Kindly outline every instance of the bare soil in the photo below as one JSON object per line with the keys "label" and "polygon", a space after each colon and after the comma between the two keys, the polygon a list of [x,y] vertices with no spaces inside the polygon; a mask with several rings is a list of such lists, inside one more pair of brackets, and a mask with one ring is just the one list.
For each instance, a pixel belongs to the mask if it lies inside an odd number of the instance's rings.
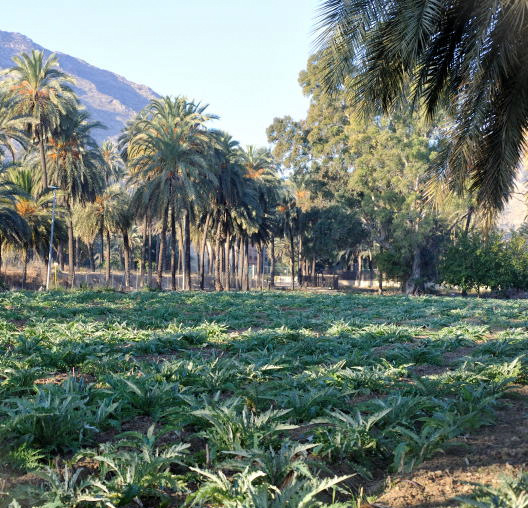
{"label": "bare soil", "polygon": [[459,506],[454,497],[470,493],[475,487],[469,483],[481,483],[495,485],[502,475],[512,475],[517,473],[528,465],[528,386],[513,388],[504,400],[504,407],[498,410],[497,424],[483,429],[459,439],[454,443],[464,446],[453,446],[445,453],[425,462],[413,474],[394,477],[387,480],[388,487],[376,502],[374,506],[396,508],[434,508]]}

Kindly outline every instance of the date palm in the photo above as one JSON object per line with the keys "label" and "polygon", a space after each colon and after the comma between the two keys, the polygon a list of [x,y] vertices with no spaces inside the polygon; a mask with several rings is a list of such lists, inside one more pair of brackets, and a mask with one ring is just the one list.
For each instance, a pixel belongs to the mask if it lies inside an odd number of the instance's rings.
{"label": "date palm", "polygon": [[28,225],[24,219],[18,212],[16,208],[16,200],[21,192],[18,187],[7,179],[4,172],[0,181],[0,272],[2,267],[2,252],[4,244],[10,244],[19,247],[27,240],[29,233]]}
{"label": "date palm", "polygon": [[470,188],[476,195],[479,205],[490,211],[502,209],[513,191],[517,171],[525,148],[528,117],[528,2],[521,0],[323,0],[321,8],[319,43],[322,49],[323,79],[327,89],[341,87],[347,79],[356,99],[368,113],[388,112],[405,96],[411,96],[414,103],[421,103],[430,118],[441,109],[446,108],[454,119],[450,142],[436,168],[438,175],[456,189]]}
{"label": "date palm", "polygon": [[68,116],[62,117],[60,126],[56,129],[54,135],[49,141],[49,147],[47,153],[49,160],[49,180],[51,184],[61,189],[63,204],[67,212],[69,273],[69,283],[73,288],[75,278],[74,255],[73,209],[75,204],[93,202],[103,186],[102,161],[100,151],[92,135],[92,130],[101,126],[98,122],[90,122],[88,112],[73,109]]}
{"label": "date palm", "polygon": [[[23,263],[22,288],[27,282],[27,268],[31,251],[42,260],[47,261],[46,256],[49,248],[51,225],[51,216],[49,210],[49,206],[52,200],[52,194],[48,192],[39,192],[35,175],[29,168],[22,166],[13,166],[6,173],[6,179],[14,185],[18,192],[15,201],[15,209],[18,214],[25,222],[27,226],[27,234],[20,244],[22,251]],[[65,239],[65,228],[62,220],[59,215],[55,221],[54,243],[56,244]]]}
{"label": "date palm", "polygon": [[163,258],[166,247],[166,236],[168,225],[169,209],[181,211],[184,236],[184,289],[190,289],[190,220],[191,208],[201,193],[200,189],[214,184],[215,178],[208,164],[209,147],[212,141],[210,133],[204,125],[216,116],[205,113],[206,107],[190,101],[183,97],[167,98],[152,101],[134,125],[129,127],[121,139],[121,144],[125,147],[126,157],[131,174],[131,181],[144,188],[140,191],[145,203],[150,203],[152,209],[159,210],[162,225],[158,267],[158,284],[161,288],[163,265]]}
{"label": "date palm", "polygon": [[60,126],[61,118],[77,107],[78,101],[73,91],[68,84],[72,82],[71,77],[59,70],[57,57],[53,54],[46,58],[42,51],[34,50],[29,54],[24,53],[18,56],[13,57],[14,66],[6,70],[10,77],[5,85],[13,101],[13,113],[27,118],[27,130],[39,148],[42,175],[44,188],[48,188],[48,174],[46,156],[46,144],[52,132]]}
{"label": "date palm", "polygon": [[13,109],[13,100],[8,97],[7,95],[0,92],[0,156],[4,156],[4,151],[6,148],[11,157],[13,164],[15,161],[15,142],[25,148],[27,144],[27,138],[23,129],[25,118],[15,115]]}

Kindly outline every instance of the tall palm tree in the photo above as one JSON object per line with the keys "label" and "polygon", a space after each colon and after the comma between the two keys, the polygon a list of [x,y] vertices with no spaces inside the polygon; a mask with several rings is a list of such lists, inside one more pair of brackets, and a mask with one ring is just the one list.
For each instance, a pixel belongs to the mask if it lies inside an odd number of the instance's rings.
{"label": "tall palm tree", "polygon": [[[6,173],[5,178],[15,186],[18,191],[16,198],[15,208],[19,216],[25,221],[28,231],[20,246],[23,254],[22,288],[27,282],[27,268],[31,251],[42,260],[47,261],[47,255],[49,247],[51,228],[51,215],[49,211],[49,206],[53,196],[48,192],[39,192],[35,175],[29,168],[22,166],[12,166]],[[54,244],[57,244],[65,238],[65,230],[60,215],[55,220]]]}
{"label": "tall palm tree", "polygon": [[0,92],[0,156],[4,156],[4,149],[6,149],[10,154],[13,164],[15,161],[15,142],[25,148],[27,143],[27,138],[23,129],[25,117],[15,115],[13,109],[13,100],[9,98],[7,94]]}
{"label": "tall palm tree", "polygon": [[67,212],[69,273],[70,287],[74,286],[75,271],[74,262],[74,243],[73,210],[75,203],[93,202],[103,186],[102,163],[100,151],[91,133],[94,128],[101,127],[98,122],[90,122],[88,113],[80,110],[72,110],[68,115],[61,118],[61,123],[50,140],[47,155],[49,159],[49,177],[51,184],[61,189],[63,203]]}
{"label": "tall palm tree", "polygon": [[143,187],[143,202],[156,202],[155,206],[160,212],[162,227],[160,241],[158,268],[158,284],[161,288],[169,211],[171,209],[181,211],[184,242],[184,289],[190,289],[191,279],[190,268],[190,220],[191,208],[201,193],[199,188],[214,185],[215,178],[210,169],[207,158],[212,137],[204,125],[216,116],[205,113],[206,107],[190,101],[183,97],[167,98],[151,101],[143,114],[133,127],[128,128],[120,143],[126,148],[126,159],[130,169],[132,182]]}
{"label": "tall palm tree", "polygon": [[27,127],[28,131],[39,148],[44,189],[48,187],[48,176],[46,156],[46,143],[53,130],[57,128],[61,122],[61,118],[68,114],[77,107],[78,101],[69,84],[73,79],[58,69],[58,58],[53,53],[46,58],[42,51],[34,50],[29,54],[24,53],[18,56],[13,57],[14,66],[4,71],[11,76],[6,85],[8,91],[13,100],[13,112],[28,118]]}
{"label": "tall palm tree", "polygon": [[16,208],[16,200],[20,193],[20,189],[6,178],[4,173],[0,182],[0,273],[2,268],[2,253],[4,244],[8,243],[17,246],[21,246],[27,240],[29,233],[29,229],[27,224],[23,217],[18,212]]}
{"label": "tall palm tree", "polygon": [[122,180],[125,175],[125,168],[119,152],[118,146],[113,140],[105,140],[101,146],[101,154],[104,164],[103,168],[104,170],[105,186],[107,187]]}
{"label": "tall palm tree", "polygon": [[321,10],[319,42],[322,49],[323,79],[327,89],[339,88],[347,78],[355,97],[368,113],[388,112],[404,97],[411,96],[414,103],[422,103],[430,118],[442,108],[447,108],[454,119],[450,143],[437,166],[438,175],[456,189],[469,188],[476,193],[478,204],[489,210],[501,210],[513,191],[515,177],[526,143],[528,118],[528,2],[521,0],[323,0]]}

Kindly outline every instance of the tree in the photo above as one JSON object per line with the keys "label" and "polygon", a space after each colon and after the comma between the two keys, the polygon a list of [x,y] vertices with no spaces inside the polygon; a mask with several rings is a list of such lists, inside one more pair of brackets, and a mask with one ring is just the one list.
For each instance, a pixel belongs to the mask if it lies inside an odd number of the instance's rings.
{"label": "tree", "polygon": [[132,176],[132,181],[142,187],[143,201],[153,204],[160,213],[162,222],[158,268],[158,285],[161,286],[169,211],[171,207],[181,212],[184,241],[184,289],[191,289],[190,258],[190,216],[193,203],[201,194],[200,187],[206,187],[214,182],[214,176],[208,164],[208,155],[211,135],[204,125],[215,116],[205,113],[206,107],[190,101],[183,97],[167,98],[152,101],[133,127],[121,139],[121,145],[126,149],[126,157]]}
{"label": "tree", "polygon": [[4,179],[0,181],[0,273],[2,268],[2,253],[4,244],[9,243],[19,247],[26,241],[29,235],[29,229],[27,224],[23,217],[18,212],[15,206],[17,197],[20,195],[20,189],[10,181],[6,181],[4,175]]}
{"label": "tree", "polygon": [[[27,234],[20,244],[23,259],[22,288],[27,283],[27,268],[31,251],[47,263],[47,256],[50,242],[51,218],[49,207],[53,195],[48,192],[39,192],[35,176],[30,169],[22,166],[13,166],[6,172],[6,179],[14,185],[18,192],[16,198],[15,209],[18,214],[25,222],[27,226]],[[56,217],[55,224],[54,241],[56,245],[65,238],[65,230],[61,217]]]}
{"label": "tree", "polygon": [[335,91],[346,85],[367,114],[386,113],[410,94],[414,104],[423,104],[426,113],[431,119],[441,108],[447,108],[454,120],[450,135],[452,140],[435,163],[439,176],[458,192],[468,187],[475,193],[477,202],[487,210],[501,210],[513,191],[516,172],[523,152],[528,118],[528,4],[522,1],[508,0],[453,1],[401,0],[325,0],[322,4],[318,39],[323,55],[322,79],[326,90]]}
{"label": "tree", "polygon": [[50,140],[47,155],[50,161],[49,168],[50,183],[62,190],[62,200],[67,212],[69,277],[70,287],[74,286],[75,271],[74,260],[74,243],[73,210],[75,204],[93,202],[103,186],[103,178],[101,168],[102,163],[100,151],[91,133],[94,128],[101,127],[97,122],[90,122],[88,113],[78,110],[71,110],[68,115],[61,118],[61,123]]}
{"label": "tree", "polygon": [[72,79],[58,69],[58,61],[54,53],[46,59],[42,51],[33,50],[30,55],[26,53],[13,57],[14,66],[6,70],[12,77],[5,86],[13,100],[13,111],[15,115],[20,115],[27,118],[27,130],[39,148],[44,190],[48,187],[48,174],[46,156],[46,143],[53,131],[58,128],[63,118],[71,114],[77,108],[77,99],[68,84]]}

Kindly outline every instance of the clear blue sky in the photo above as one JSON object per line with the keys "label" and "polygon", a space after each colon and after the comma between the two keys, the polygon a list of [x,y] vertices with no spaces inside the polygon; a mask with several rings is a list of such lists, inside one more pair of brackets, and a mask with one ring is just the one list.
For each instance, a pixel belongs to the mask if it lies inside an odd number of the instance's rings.
{"label": "clear blue sky", "polygon": [[298,72],[303,69],[313,46],[312,30],[319,0],[50,0],[9,1],[9,7],[2,10],[0,29],[22,33],[48,49],[63,52],[85,60],[94,65],[120,74],[132,81],[147,85],[162,95],[185,95],[210,105],[210,111],[222,116],[215,126],[225,129],[244,144],[266,144],[265,130],[275,116],[291,115],[295,118],[303,117],[308,105],[297,82]]}

